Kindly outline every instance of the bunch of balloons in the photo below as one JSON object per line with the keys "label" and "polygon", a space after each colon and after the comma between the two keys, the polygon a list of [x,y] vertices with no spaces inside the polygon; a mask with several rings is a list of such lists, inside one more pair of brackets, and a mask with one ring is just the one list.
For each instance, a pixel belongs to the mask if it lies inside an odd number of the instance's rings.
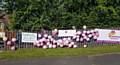
{"label": "bunch of balloons", "polygon": [[5,46],[9,48],[11,50],[15,50],[16,49],[15,46],[16,38],[12,38],[10,41],[7,37],[3,37],[3,39]]}

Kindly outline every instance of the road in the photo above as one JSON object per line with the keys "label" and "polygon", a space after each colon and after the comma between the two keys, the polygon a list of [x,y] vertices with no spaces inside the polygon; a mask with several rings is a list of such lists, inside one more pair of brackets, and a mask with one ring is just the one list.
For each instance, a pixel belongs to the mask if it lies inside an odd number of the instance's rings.
{"label": "road", "polygon": [[0,65],[120,65],[120,54],[109,54],[105,55],[101,55],[95,56],[90,56],[76,57],[56,57],[42,58],[27,59],[23,59],[9,60],[0,60]]}

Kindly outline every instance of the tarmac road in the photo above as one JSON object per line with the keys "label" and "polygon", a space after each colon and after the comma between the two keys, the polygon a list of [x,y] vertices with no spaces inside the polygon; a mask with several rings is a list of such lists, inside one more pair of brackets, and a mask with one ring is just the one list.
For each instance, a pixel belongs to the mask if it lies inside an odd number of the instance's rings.
{"label": "tarmac road", "polygon": [[120,65],[120,54],[108,54],[106,55],[102,55],[94,56],[90,56],[76,57],[56,57],[42,58],[27,59],[12,60],[0,60],[0,65]]}

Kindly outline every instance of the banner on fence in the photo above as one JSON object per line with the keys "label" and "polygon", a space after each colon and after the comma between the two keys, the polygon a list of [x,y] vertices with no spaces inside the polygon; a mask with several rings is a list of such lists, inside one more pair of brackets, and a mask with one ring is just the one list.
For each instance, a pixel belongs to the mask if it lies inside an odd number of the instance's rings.
{"label": "banner on fence", "polygon": [[98,40],[103,41],[107,41],[120,42],[120,30],[114,30],[102,29],[97,29],[99,33],[99,36],[97,40],[100,41]]}
{"label": "banner on fence", "polygon": [[22,42],[27,42],[31,43],[37,40],[37,33],[32,33],[22,32]]}
{"label": "banner on fence", "polygon": [[76,34],[76,30],[58,30],[58,37],[62,37],[73,36]]}
{"label": "banner on fence", "polygon": [[6,37],[5,36],[5,32],[0,32],[0,38]]}

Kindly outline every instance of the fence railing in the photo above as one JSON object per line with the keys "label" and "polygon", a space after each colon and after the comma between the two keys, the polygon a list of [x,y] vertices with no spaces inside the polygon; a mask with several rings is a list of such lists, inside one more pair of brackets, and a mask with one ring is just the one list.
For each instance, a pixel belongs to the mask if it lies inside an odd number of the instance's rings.
{"label": "fence railing", "polygon": [[[39,47],[35,47],[33,43],[24,42],[20,41],[22,40],[22,32],[6,32],[6,35],[5,35],[8,39],[9,41],[13,39],[11,38],[16,38],[16,41],[14,46],[19,49],[24,48],[37,48]],[[102,46],[109,45],[109,46],[118,45],[120,44],[119,42],[112,43],[106,42],[98,42],[92,39],[91,40],[86,42],[76,41],[73,40],[78,47],[81,48],[85,47],[84,45],[86,45],[86,47],[92,47]],[[6,45],[8,43],[3,41],[3,39],[0,43],[0,50],[6,50],[4,49],[10,50],[8,49],[12,48]],[[57,35],[52,37],[56,40],[65,38],[69,38],[67,37],[58,37]],[[49,31],[46,33],[45,34],[47,34],[52,35],[52,31]],[[45,33],[43,33],[39,32],[37,34],[41,33],[40,34],[42,35],[43,38],[44,34]],[[37,35],[37,39],[39,39],[38,36],[39,35]],[[11,41],[11,43],[12,43],[12,42]]]}

